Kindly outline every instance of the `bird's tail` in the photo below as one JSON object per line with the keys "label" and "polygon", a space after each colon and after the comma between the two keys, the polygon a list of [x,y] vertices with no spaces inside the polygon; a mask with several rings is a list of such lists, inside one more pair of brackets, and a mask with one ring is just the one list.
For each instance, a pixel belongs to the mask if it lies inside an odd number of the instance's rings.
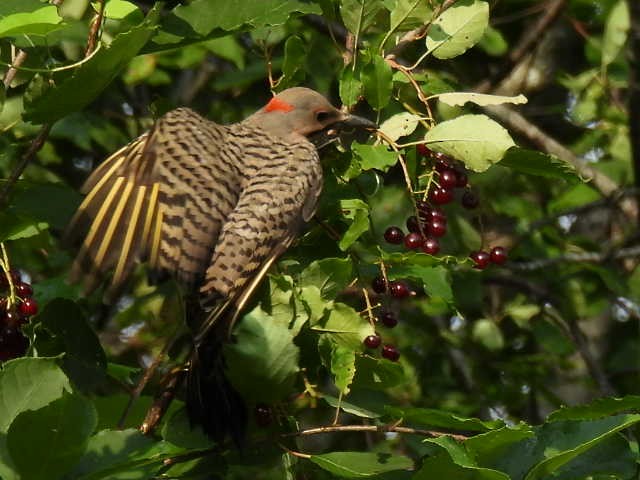
{"label": "bird's tail", "polygon": [[228,434],[237,447],[241,448],[244,442],[247,425],[247,408],[241,396],[233,387],[225,374],[225,364],[223,356],[223,338],[213,330],[204,342],[200,342],[194,347],[187,378],[187,411],[192,425],[201,425],[204,431],[209,437],[218,442],[222,442]]}

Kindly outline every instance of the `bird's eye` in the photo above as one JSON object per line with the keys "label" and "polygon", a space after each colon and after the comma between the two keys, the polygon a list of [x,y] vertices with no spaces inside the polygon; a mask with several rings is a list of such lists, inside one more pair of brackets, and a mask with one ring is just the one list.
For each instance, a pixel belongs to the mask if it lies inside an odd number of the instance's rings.
{"label": "bird's eye", "polygon": [[321,123],[322,123],[329,119],[330,115],[329,112],[323,111],[318,111],[320,112],[316,112],[316,120]]}

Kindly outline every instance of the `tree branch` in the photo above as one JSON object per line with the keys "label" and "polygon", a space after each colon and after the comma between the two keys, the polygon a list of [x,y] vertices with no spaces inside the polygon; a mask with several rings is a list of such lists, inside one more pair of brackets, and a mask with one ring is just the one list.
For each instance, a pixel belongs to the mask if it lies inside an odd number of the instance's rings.
{"label": "tree branch", "polygon": [[[630,134],[629,135],[632,153],[632,162],[634,173],[634,183],[636,187],[640,188],[640,3],[636,0],[628,0],[627,4],[630,12],[630,29],[628,53],[630,76],[629,80],[628,121]],[[640,193],[636,198],[638,203],[640,203]],[[640,211],[636,221],[640,222]]]}

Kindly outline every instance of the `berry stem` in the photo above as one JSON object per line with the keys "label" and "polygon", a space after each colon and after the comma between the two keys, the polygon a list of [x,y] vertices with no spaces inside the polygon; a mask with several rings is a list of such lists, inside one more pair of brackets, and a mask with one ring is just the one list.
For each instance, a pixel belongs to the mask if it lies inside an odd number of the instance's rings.
{"label": "berry stem", "polygon": [[2,255],[2,259],[0,259],[0,267],[3,271],[6,277],[9,287],[9,295],[7,299],[7,312],[16,302],[15,291],[15,287],[13,283],[10,266],[9,259],[5,245],[3,242],[0,242],[0,248]]}
{"label": "berry stem", "polygon": [[373,315],[373,308],[371,304],[368,292],[366,288],[362,288],[363,293],[365,300],[367,316],[368,316],[368,320],[372,327],[375,329],[375,318]]}

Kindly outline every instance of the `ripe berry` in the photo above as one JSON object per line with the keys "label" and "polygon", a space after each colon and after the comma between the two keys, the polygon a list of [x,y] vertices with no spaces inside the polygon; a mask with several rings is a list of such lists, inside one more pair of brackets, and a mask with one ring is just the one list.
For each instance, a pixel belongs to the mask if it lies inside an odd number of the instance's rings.
{"label": "ripe berry", "polygon": [[482,251],[471,252],[470,257],[473,261],[475,263],[474,268],[480,269],[484,269],[489,265],[490,261],[490,256],[488,252]]}
{"label": "ripe berry", "polygon": [[467,186],[468,182],[468,177],[465,171],[461,169],[457,169],[456,172],[456,187],[459,188],[463,188]]}
{"label": "ripe berry", "polygon": [[391,295],[396,298],[404,298],[410,295],[410,290],[406,283],[402,281],[390,281],[389,284],[389,290]]}
{"label": "ripe berry", "polygon": [[261,427],[266,427],[270,425],[272,421],[272,411],[270,406],[261,403],[256,405],[254,412],[254,416],[256,424]]}
{"label": "ripe berry", "polygon": [[433,152],[424,144],[419,144],[416,146],[416,150],[418,154],[424,157],[428,157],[432,155]]}
{"label": "ripe berry", "polygon": [[437,205],[441,205],[449,203],[453,200],[454,196],[453,195],[453,190],[441,187],[437,187],[431,190],[429,194],[429,198],[431,202]]}
{"label": "ripe berry", "polygon": [[440,172],[439,180],[438,182],[441,187],[450,189],[456,187],[457,183],[457,176],[455,171],[451,169],[445,169]]}
{"label": "ripe berry", "polygon": [[381,343],[381,337],[378,335],[370,335],[365,338],[363,342],[366,347],[372,349],[378,348]]}
{"label": "ripe berry", "polygon": [[406,236],[405,235],[404,241],[405,247],[409,249],[415,249],[420,248],[421,245],[423,241],[421,235],[417,233],[411,233]]}
{"label": "ripe berry", "polygon": [[380,319],[385,326],[389,328],[393,328],[394,327],[398,324],[398,320],[394,314],[391,312],[387,311],[382,313],[380,317]]}
{"label": "ripe berry", "polygon": [[446,169],[450,168],[451,157],[443,153],[437,152],[433,152],[432,157],[436,160],[435,167],[436,171],[440,172]]}
{"label": "ripe berry", "polygon": [[387,242],[391,244],[401,244],[404,238],[404,234],[400,228],[395,226],[391,226],[384,232],[384,237]]}
{"label": "ripe berry", "polygon": [[418,222],[418,220],[416,216],[411,216],[407,218],[406,225],[408,230],[413,233],[420,233],[420,226]]}
{"label": "ripe berry", "polygon": [[461,202],[463,206],[464,207],[468,209],[476,209],[479,204],[479,200],[477,196],[472,192],[470,190],[466,190],[463,195],[462,198]]}
{"label": "ripe berry", "polygon": [[38,306],[36,301],[32,298],[27,298],[22,301],[18,307],[18,311],[21,316],[26,317],[35,315],[38,311]]}
{"label": "ripe berry", "polygon": [[437,220],[446,224],[447,220],[447,219],[446,215],[442,209],[438,208],[432,208],[431,211],[430,217],[430,221],[432,221]]}
{"label": "ripe berry", "polygon": [[445,235],[447,230],[447,226],[445,222],[437,219],[433,219],[427,226],[427,232],[432,236],[436,237],[440,237]]}
{"label": "ripe berry", "polygon": [[15,289],[16,293],[20,298],[24,298],[32,296],[33,292],[33,290],[30,284],[21,282],[15,285]]}
{"label": "ripe berry", "polygon": [[11,327],[17,327],[23,323],[21,316],[16,312],[12,309],[5,312],[2,319],[0,319],[0,324],[4,323],[4,325]]}
{"label": "ripe berry", "polygon": [[440,248],[439,243],[437,239],[432,237],[427,237],[424,241],[422,247],[423,252],[432,255],[434,255],[438,253]]}
{"label": "ripe berry", "polygon": [[387,286],[385,281],[383,277],[378,276],[373,279],[372,283],[372,287],[373,291],[379,294],[385,293],[387,289]]}
{"label": "ripe berry", "polygon": [[495,264],[501,265],[507,261],[507,253],[504,247],[498,246],[492,248],[490,252],[490,261]]}
{"label": "ripe berry", "polygon": [[28,339],[22,335],[21,331],[16,327],[6,327],[0,330],[0,362],[19,357],[25,354],[29,344]]}
{"label": "ripe berry", "polygon": [[382,356],[387,359],[393,361],[398,361],[400,354],[398,350],[392,345],[387,344],[383,346],[382,352]]}

